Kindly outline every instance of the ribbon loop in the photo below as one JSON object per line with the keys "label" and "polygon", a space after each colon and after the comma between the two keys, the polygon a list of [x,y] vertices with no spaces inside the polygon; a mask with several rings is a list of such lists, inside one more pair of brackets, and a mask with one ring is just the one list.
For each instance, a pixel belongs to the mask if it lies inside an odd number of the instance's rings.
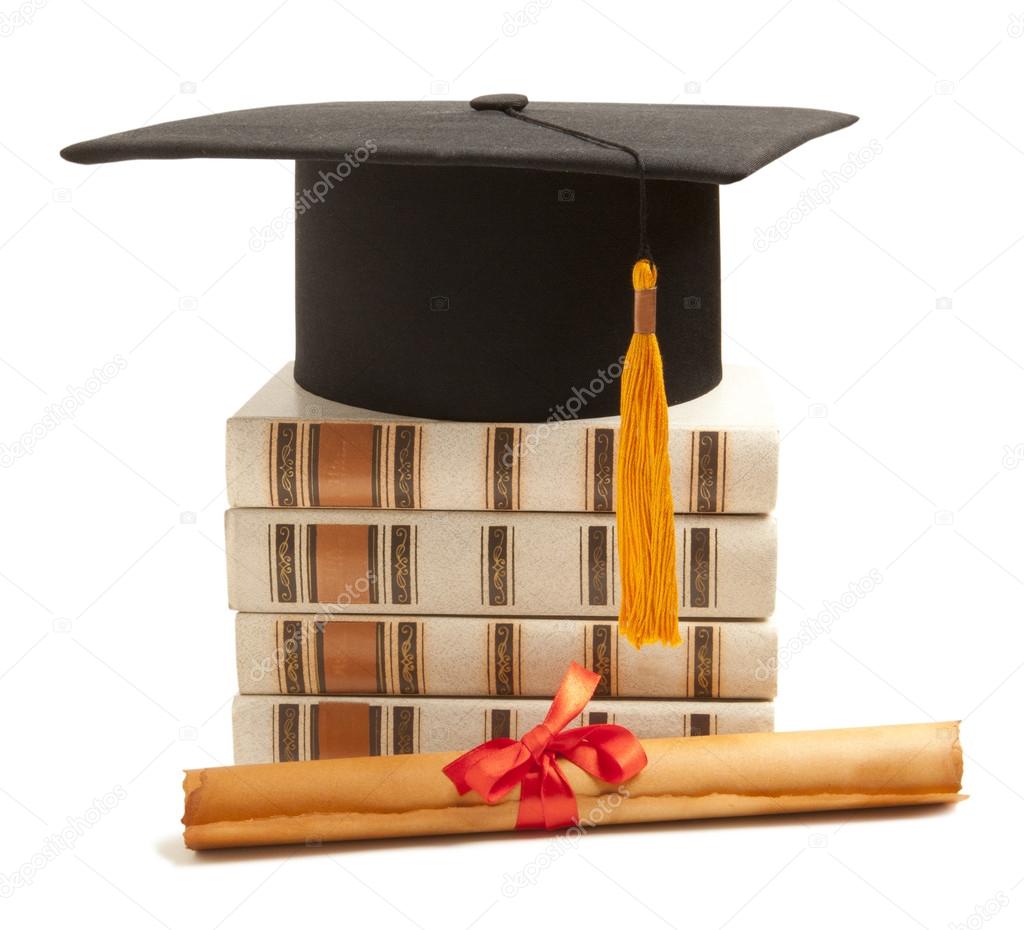
{"label": "ribbon loop", "polygon": [[627,729],[616,724],[602,724],[563,729],[571,720],[581,714],[600,680],[600,676],[573,662],[566,672],[543,723],[532,728],[519,740],[503,738],[489,740],[457,758],[443,770],[461,795],[473,789],[489,804],[497,803],[518,784],[520,792],[516,829],[557,829],[578,823],[578,808],[572,787],[556,761],[560,755],[600,780],[612,784],[621,784],[636,775],[648,762],[638,739]]}

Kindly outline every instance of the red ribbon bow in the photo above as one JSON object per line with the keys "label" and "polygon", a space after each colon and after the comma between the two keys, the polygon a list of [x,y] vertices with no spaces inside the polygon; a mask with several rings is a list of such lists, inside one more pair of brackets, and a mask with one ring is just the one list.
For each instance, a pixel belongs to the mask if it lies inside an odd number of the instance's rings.
{"label": "red ribbon bow", "polygon": [[487,741],[456,759],[442,769],[461,795],[474,789],[489,804],[495,804],[519,783],[521,787],[516,829],[558,829],[578,823],[578,809],[574,792],[555,759],[562,756],[598,779],[613,784],[621,784],[636,775],[648,762],[639,740],[627,729],[614,723],[582,726],[563,731],[564,727],[585,708],[601,677],[573,662],[567,671],[543,722],[526,733],[521,740],[498,738]]}

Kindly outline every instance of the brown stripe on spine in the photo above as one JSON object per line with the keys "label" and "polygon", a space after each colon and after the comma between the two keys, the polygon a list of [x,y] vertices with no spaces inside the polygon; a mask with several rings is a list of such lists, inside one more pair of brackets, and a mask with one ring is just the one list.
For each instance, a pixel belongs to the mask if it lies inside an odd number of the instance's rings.
{"label": "brown stripe on spine", "polygon": [[584,510],[589,511],[594,509],[594,503],[592,497],[593,484],[591,478],[591,467],[592,465],[590,451],[590,429],[584,430],[585,451],[584,462],[584,495],[585,493]]}
{"label": "brown stripe on spine", "polygon": [[515,510],[520,509],[521,493],[521,482],[522,474],[521,459],[522,437],[523,431],[521,427],[516,431],[515,478]]}
{"label": "brown stripe on spine", "polygon": [[710,604],[710,568],[711,548],[710,529],[696,527],[689,530],[690,543],[690,569],[689,573],[690,589],[690,606],[696,608],[707,608]]}
{"label": "brown stripe on spine", "polygon": [[274,507],[278,506],[278,502],[276,498],[276,478],[275,471],[277,424],[272,422],[269,426],[269,441],[267,451],[267,474],[268,482],[267,486],[270,499],[270,506]]}
{"label": "brown stripe on spine", "polygon": [[314,626],[317,685],[316,689],[317,693],[324,693],[326,689],[325,660],[325,646],[324,642],[326,621],[320,620],[315,620],[313,626]]}
{"label": "brown stripe on spine", "polygon": [[372,525],[367,528],[367,566],[366,575],[369,581],[369,586],[367,594],[369,603],[377,604],[380,599],[379,570],[379,560],[378,543],[379,529],[376,525]]}
{"label": "brown stripe on spine", "polygon": [[322,656],[326,694],[386,694],[381,668],[383,657],[382,633],[384,622],[361,621],[330,621],[323,624],[323,639]]}
{"label": "brown stripe on spine", "polygon": [[593,711],[588,713],[587,718],[588,725],[608,724],[608,712]]}
{"label": "brown stripe on spine", "polygon": [[307,599],[307,590],[305,586],[311,573],[311,568],[308,562],[304,561],[308,556],[308,550],[306,545],[308,532],[308,525],[295,525],[295,543],[296,589],[298,593],[298,600],[302,602]]}
{"label": "brown stripe on spine", "polygon": [[710,714],[690,714],[690,736],[703,736],[710,735],[711,731],[711,723]]}
{"label": "brown stripe on spine", "polygon": [[380,491],[381,465],[381,447],[382,429],[380,425],[372,426],[371,455],[371,506],[376,508],[381,506]]}
{"label": "brown stripe on spine", "polygon": [[721,466],[721,475],[720,479],[721,495],[720,511],[726,512],[726,494],[727,476],[728,454],[728,440],[729,436],[728,432],[722,432],[722,439]]}
{"label": "brown stripe on spine", "polygon": [[511,711],[508,709],[492,709],[490,713],[490,738],[511,738]]}
{"label": "brown stripe on spine", "polygon": [[396,426],[395,431],[395,440],[393,474],[394,485],[393,492],[395,509],[410,509],[418,507],[415,483],[416,438],[416,429],[412,426]]}
{"label": "brown stripe on spine", "polygon": [[394,755],[411,754],[416,751],[416,708],[411,706],[394,706],[392,714],[393,731],[392,740],[392,751]]}
{"label": "brown stripe on spine", "polygon": [[298,598],[295,568],[295,526],[288,524],[277,524],[275,528],[274,555],[274,560],[277,594],[277,601],[284,603],[296,603]]}
{"label": "brown stripe on spine", "polygon": [[387,473],[389,468],[392,427],[387,426],[382,428],[382,433],[384,444],[381,454],[381,468],[380,472],[381,478],[381,491],[383,495],[382,507],[386,508],[391,508],[391,503],[389,497],[390,482]]}
{"label": "brown stripe on spine", "polygon": [[319,704],[312,704],[307,706],[309,722],[309,759],[314,760],[318,760],[320,756],[319,725]]}
{"label": "brown stripe on spine", "polygon": [[302,648],[303,650],[302,621],[290,621],[282,622],[282,649],[281,660],[283,665],[285,690],[289,694],[300,694],[305,693],[305,677],[303,671]]}
{"label": "brown stripe on spine", "polygon": [[509,563],[509,578],[511,594],[511,600],[513,607],[515,604],[515,527],[513,526],[510,530]]}
{"label": "brown stripe on spine", "polygon": [[361,702],[321,702],[316,705],[316,713],[311,715],[311,729],[315,735],[311,735],[311,743],[317,747],[318,759],[346,758],[378,754],[373,752],[373,724],[374,710],[379,713],[380,709]]}
{"label": "brown stripe on spine", "polygon": [[696,511],[702,513],[715,512],[719,510],[719,482],[718,484],[720,434],[716,432],[699,432],[697,439],[697,460],[694,478],[696,489]]}
{"label": "brown stripe on spine", "polygon": [[493,659],[494,695],[516,695],[516,690],[514,677],[515,659],[515,623],[496,623],[493,627]]}
{"label": "brown stripe on spine", "polygon": [[492,606],[507,606],[510,601],[510,532],[508,526],[488,526],[487,530],[486,561],[488,604]]}
{"label": "brown stripe on spine", "polygon": [[696,626],[693,631],[694,648],[693,653],[693,681],[694,697],[712,697],[714,684],[713,680],[714,658],[714,626]]}
{"label": "brown stripe on spine", "polygon": [[491,428],[487,427],[485,434],[485,465],[483,479],[483,485],[485,492],[485,500],[484,505],[486,510],[492,509],[492,497],[491,499],[492,486],[490,478],[492,468],[491,464],[492,454]]}
{"label": "brown stripe on spine", "polygon": [[368,733],[366,746],[369,756],[378,756],[382,754],[382,720],[383,714],[381,706],[371,706],[368,710]]}
{"label": "brown stripe on spine", "polygon": [[309,568],[308,575],[309,599],[311,603],[317,603],[319,600],[318,592],[316,563],[317,557],[317,524],[309,524],[306,529],[307,533],[307,556]]}
{"label": "brown stripe on spine", "polygon": [[592,493],[593,497],[593,510],[599,512],[612,512],[613,506],[614,433],[614,429],[600,428],[594,430],[593,461],[592,471],[593,477]]}
{"label": "brown stripe on spine", "polygon": [[608,537],[608,527],[602,526],[590,526],[588,530],[587,544],[588,586],[588,603],[592,606],[603,606],[608,604],[608,574],[609,566]]}
{"label": "brown stripe on spine", "polygon": [[591,640],[591,670],[601,676],[594,692],[595,696],[612,696],[612,655],[614,631],[612,625],[602,624],[596,624],[592,627]]}
{"label": "brown stripe on spine", "polygon": [[491,458],[491,473],[490,477],[491,487],[492,510],[515,510],[515,504],[513,483],[515,459],[515,429],[508,427],[498,427],[494,429],[493,454]]}
{"label": "brown stripe on spine", "polygon": [[392,525],[390,529],[390,567],[391,599],[394,604],[408,605],[412,603],[412,529],[410,525]]}
{"label": "brown stripe on spine", "polygon": [[714,595],[714,607],[718,608],[718,531],[717,527],[714,531],[714,571],[713,575]]}
{"label": "brown stripe on spine", "polygon": [[300,706],[296,704],[277,704],[277,731],[276,735],[277,753],[277,761],[283,762],[300,760],[299,748],[300,740]]}
{"label": "brown stripe on spine", "polygon": [[307,490],[310,506],[316,507],[321,505],[319,487],[319,469],[321,424],[311,423],[308,428],[309,446],[307,465]]}
{"label": "brown stripe on spine", "polygon": [[377,693],[389,693],[387,669],[389,654],[389,647],[391,628],[387,622],[376,622],[375,627],[375,640],[376,644],[375,653],[376,659],[375,668]]}
{"label": "brown stripe on spine", "polygon": [[380,502],[374,498],[377,480],[376,457],[379,427],[361,423],[326,423],[310,427],[310,472],[314,476],[310,483],[311,499],[315,496],[317,505],[339,507],[378,507]]}
{"label": "brown stripe on spine", "polygon": [[329,524],[315,524],[315,531],[310,536],[312,547],[310,554],[310,597],[315,593],[315,602],[344,605],[361,604],[374,604],[378,602],[377,567],[377,527],[373,525],[351,524],[347,525]]}
{"label": "brown stripe on spine", "polygon": [[298,427],[296,423],[283,422],[277,424],[275,466],[278,506],[295,506],[297,499],[297,483],[296,464],[298,440]]}
{"label": "brown stripe on spine", "polygon": [[397,658],[399,687],[398,691],[402,694],[420,694],[420,679],[419,664],[420,658],[418,644],[418,626],[415,622],[407,621],[402,621],[397,624]]}

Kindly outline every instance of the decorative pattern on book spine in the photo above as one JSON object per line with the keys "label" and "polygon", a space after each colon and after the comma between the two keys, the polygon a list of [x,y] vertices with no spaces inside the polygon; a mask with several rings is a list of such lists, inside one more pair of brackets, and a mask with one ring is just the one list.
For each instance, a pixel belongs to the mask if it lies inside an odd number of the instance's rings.
{"label": "decorative pattern on book spine", "polygon": [[705,431],[693,432],[691,439],[691,480],[689,510],[694,513],[710,513],[725,512],[725,494],[726,460],[728,437],[727,432]]}
{"label": "decorative pattern on book spine", "polygon": [[705,527],[690,527],[685,530],[683,559],[684,565],[684,604],[691,608],[718,608],[718,530]]}
{"label": "decorative pattern on book spine", "polygon": [[586,430],[586,510],[596,512],[612,512],[614,508],[614,493],[615,439],[616,431],[610,428],[596,428]]}
{"label": "decorative pattern on book spine", "polygon": [[520,509],[521,465],[520,451],[522,442],[522,429],[513,427],[488,427],[486,432],[485,505],[488,510],[503,511],[514,511]]}
{"label": "decorative pattern on book spine", "polygon": [[309,524],[303,527],[292,524],[273,524],[269,527],[270,543],[271,601],[281,603],[331,604],[341,607],[384,604],[411,605],[418,603],[417,551],[417,527],[406,524],[375,525],[357,524]]}
{"label": "decorative pattern on book spine", "polygon": [[511,622],[499,622],[488,626],[488,648],[489,694],[504,696],[521,694],[521,655],[520,651],[521,633],[521,625]]}
{"label": "decorative pattern on book spine", "polygon": [[420,503],[422,426],[396,424],[306,422],[274,422],[270,423],[270,491],[271,507],[333,507],[399,509],[419,509]]}
{"label": "decorative pattern on book spine", "polygon": [[482,567],[481,590],[481,599],[484,606],[505,607],[515,604],[515,532],[513,527],[505,526],[487,526],[481,528],[481,561]]}
{"label": "decorative pattern on book spine", "polygon": [[384,706],[361,703],[320,702],[299,704],[274,704],[272,715],[274,762],[300,761],[386,755],[411,754],[419,751],[421,707],[415,706]]}
{"label": "decorative pattern on book spine", "polygon": [[615,526],[598,525],[580,527],[580,605],[613,607],[616,603],[616,577]]}
{"label": "decorative pattern on book spine", "polygon": [[[314,617],[306,617],[295,620],[278,620],[275,625],[276,672],[279,694],[340,694],[417,695],[426,693],[426,675],[423,646],[423,620],[356,621],[334,622]],[[254,671],[262,676],[268,666],[261,661]]]}

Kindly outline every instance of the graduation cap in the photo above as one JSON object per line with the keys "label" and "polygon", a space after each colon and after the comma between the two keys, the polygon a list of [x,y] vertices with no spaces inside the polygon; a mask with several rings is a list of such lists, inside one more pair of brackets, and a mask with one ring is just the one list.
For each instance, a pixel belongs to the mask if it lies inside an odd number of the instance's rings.
{"label": "graduation cap", "polygon": [[530,102],[522,95],[501,94],[463,102],[343,102],[253,109],[155,125],[70,146],[61,155],[83,165],[134,159],[221,158],[295,159],[296,321],[295,376],[301,386],[326,398],[380,411],[439,419],[542,422],[621,414],[618,512],[622,569],[622,628],[634,642],[677,639],[673,511],[668,479],[666,408],[710,391],[721,380],[718,186],[741,180],[805,142],[850,125],[857,117],[814,109],[722,106]]}

